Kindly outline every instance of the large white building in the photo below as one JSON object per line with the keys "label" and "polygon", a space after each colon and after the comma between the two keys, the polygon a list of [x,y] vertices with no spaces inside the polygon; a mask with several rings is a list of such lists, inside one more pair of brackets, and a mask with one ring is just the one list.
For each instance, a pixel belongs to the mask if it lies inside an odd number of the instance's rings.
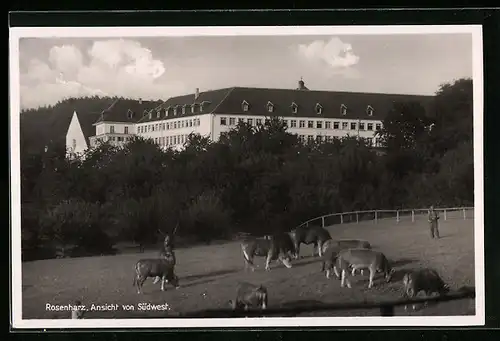
{"label": "large white building", "polygon": [[[94,146],[100,140],[119,145],[126,143],[135,135],[151,139],[162,147],[180,149],[187,140],[187,136],[193,132],[217,141],[221,134],[235,127],[240,120],[255,126],[263,123],[272,117],[281,117],[288,126],[288,132],[296,134],[304,141],[316,139],[328,141],[335,137],[358,136],[366,139],[373,147],[379,144],[375,135],[376,130],[381,127],[383,118],[392,107],[393,103],[399,101],[412,101],[427,102],[429,96],[323,91],[310,91],[301,80],[297,89],[279,89],[236,87],[200,92],[197,88],[195,93],[171,98],[162,103],[156,102],[125,100],[118,100],[100,114],[99,119],[94,123],[95,135],[89,137],[90,147]],[[67,141],[82,140],[76,129],[69,129]],[[73,150],[82,150],[78,146],[72,145]]]}

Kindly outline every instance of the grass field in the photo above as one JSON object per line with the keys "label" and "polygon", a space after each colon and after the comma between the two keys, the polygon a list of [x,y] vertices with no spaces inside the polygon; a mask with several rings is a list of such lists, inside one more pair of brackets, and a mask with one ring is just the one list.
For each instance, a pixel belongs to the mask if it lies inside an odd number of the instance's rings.
{"label": "grass field", "polygon": [[[257,258],[258,269],[254,272],[243,272],[244,265],[240,247],[237,242],[180,249],[176,250],[177,261],[176,272],[181,282],[181,288],[177,290],[167,284],[165,292],[161,292],[159,283],[154,286],[149,278],[143,288],[144,294],[138,295],[132,285],[135,263],[139,258],[157,257],[157,251],[132,254],[83,258],[45,260],[22,263],[22,295],[23,301],[22,314],[24,319],[50,319],[69,318],[69,312],[46,311],[46,304],[65,305],[79,298],[85,306],[108,304],[133,305],[137,308],[133,311],[126,311],[120,308],[115,311],[88,311],[85,318],[134,318],[163,317],[170,313],[154,311],[141,311],[137,309],[139,303],[168,304],[172,312],[184,312],[202,309],[228,308],[228,302],[235,294],[238,280],[265,284],[269,290],[269,306],[277,306],[293,301],[302,300],[314,302],[338,303],[398,299],[402,292],[402,270],[423,267],[434,267],[453,290],[465,285],[474,287],[474,256],[473,219],[454,219],[440,222],[441,240],[430,239],[427,222],[420,218],[414,223],[402,221],[398,224],[393,220],[337,225],[328,228],[333,238],[355,238],[368,240],[375,249],[383,251],[397,270],[391,283],[386,284],[380,277],[376,277],[374,289],[367,289],[367,275],[351,278],[353,289],[340,288],[340,281],[333,279],[327,280],[321,270],[320,258],[311,258],[312,247],[302,245],[301,250],[302,259],[294,261],[292,269],[273,263],[270,272],[264,271],[265,258]],[[474,300],[460,300],[436,305],[414,312],[405,312],[403,308],[396,308],[395,315],[461,315],[474,314]],[[354,310],[308,314],[303,316],[375,316],[379,314],[378,310]]]}

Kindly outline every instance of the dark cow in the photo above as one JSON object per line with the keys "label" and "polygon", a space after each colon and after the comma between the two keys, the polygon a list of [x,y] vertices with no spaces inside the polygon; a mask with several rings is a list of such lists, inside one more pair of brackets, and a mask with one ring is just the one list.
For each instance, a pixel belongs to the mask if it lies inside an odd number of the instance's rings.
{"label": "dark cow", "polygon": [[266,264],[265,269],[269,271],[270,269],[270,262],[275,259],[278,263],[281,262],[288,268],[292,268],[290,253],[294,253],[293,243],[287,233],[280,233],[282,234],[277,234],[267,237],[260,238],[254,237],[247,238],[241,242],[242,253],[243,253],[245,264],[245,269],[246,271],[249,265],[254,272],[255,268],[253,260],[254,256],[266,257]]}
{"label": "dark cow", "polygon": [[304,244],[308,245],[313,244],[314,246],[313,253],[313,257],[315,256],[316,248],[317,248],[319,256],[321,257],[323,253],[323,245],[326,241],[331,239],[331,235],[327,230],[322,227],[318,226],[302,226],[292,230],[289,234],[292,239],[294,244],[295,252],[294,258],[297,259],[299,258],[300,248],[300,244]]}
{"label": "dark cow", "polygon": [[267,290],[263,285],[256,285],[249,283],[244,282],[239,284],[235,300],[230,300],[229,303],[233,310],[241,310],[239,309],[247,310],[251,307],[259,308],[263,310],[267,308],[268,299],[268,295]]}
{"label": "dark cow", "polygon": [[[429,268],[422,268],[424,269],[414,270],[405,274],[403,278],[404,291],[403,296],[410,298],[416,297],[423,290],[426,296],[430,296],[435,293],[439,295],[443,295],[447,294],[450,290],[449,285],[445,284],[441,278],[436,270]],[[416,308],[415,303],[412,307],[414,311]],[[405,310],[407,310],[407,306],[405,304]]]}
{"label": "dark cow", "polygon": [[[337,256],[339,252],[345,249],[358,248],[371,249],[371,245],[368,241],[352,239],[352,240],[347,239],[341,240],[335,240],[331,239],[326,241],[323,245],[322,266],[322,272],[325,271],[325,266],[327,269],[331,269],[335,263]],[[352,276],[354,276],[356,269],[352,268]],[[363,269],[360,269],[362,275],[363,273]]]}
{"label": "dark cow", "polygon": [[[336,260],[336,263],[334,267],[334,271],[337,277],[341,276],[341,287],[344,287],[346,283],[349,288],[352,288],[347,274],[351,269],[355,270],[363,268],[369,268],[369,283],[368,288],[373,288],[373,280],[376,273],[381,272],[384,274],[386,282],[390,282],[394,271],[387,258],[383,253],[369,249],[364,249],[358,248],[356,249],[348,249],[340,251]],[[329,277],[328,269],[327,271],[327,277]],[[339,275],[338,270],[342,273]]]}
{"label": "dark cow", "polygon": [[142,291],[142,287],[145,281],[149,277],[157,277],[157,276],[161,278],[161,291],[165,291],[165,282],[172,284],[177,290],[179,287],[179,281],[177,277],[174,272],[174,267],[168,260],[164,259],[141,259],[136,263],[135,270],[135,274],[133,284],[133,286],[137,285],[137,292],[139,295]]}

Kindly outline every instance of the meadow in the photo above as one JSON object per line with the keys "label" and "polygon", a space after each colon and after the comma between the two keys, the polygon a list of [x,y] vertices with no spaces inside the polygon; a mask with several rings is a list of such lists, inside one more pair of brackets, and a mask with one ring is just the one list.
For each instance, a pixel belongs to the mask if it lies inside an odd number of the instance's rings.
{"label": "meadow", "polygon": [[[153,284],[151,279],[146,280],[141,296],[132,285],[136,260],[143,258],[156,258],[158,250],[150,250],[143,253],[125,253],[113,256],[56,259],[24,262],[22,266],[22,315],[24,319],[61,319],[70,318],[70,313],[46,310],[46,304],[61,305],[72,303],[78,299],[88,307],[92,305],[117,304],[119,308],[113,311],[88,311],[84,318],[157,318],[197,310],[229,307],[228,301],[234,298],[238,282],[243,281],[266,285],[269,293],[269,306],[274,307],[295,301],[302,301],[314,304],[319,302],[334,303],[393,300],[402,297],[402,277],[405,270],[423,267],[434,267],[453,290],[465,286],[474,286],[474,218],[464,220],[457,216],[440,222],[441,239],[431,239],[425,217],[420,217],[414,222],[405,218],[398,223],[393,219],[334,225],[327,228],[334,239],[353,238],[368,240],[375,249],[384,252],[396,270],[392,283],[385,283],[381,277],[376,277],[374,289],[367,289],[367,274],[351,278],[353,289],[339,287],[341,282],[333,278],[328,281],[322,272],[320,258],[311,256],[312,246],[301,246],[301,259],[294,261],[291,270],[272,262],[270,273],[264,270],[265,258],[256,258],[257,270],[244,272],[244,263],[239,243],[235,242],[180,248],[176,250],[177,261],[176,272],[180,279],[181,288],[177,290],[167,284],[165,293],[160,291],[160,284]],[[474,314],[474,300],[459,300],[435,305],[414,312],[406,311],[401,307],[396,308],[395,315],[465,315]],[[379,311],[374,309],[313,313],[300,316],[379,316]],[[168,311],[139,310],[139,303],[168,304]],[[136,310],[128,311],[122,309],[121,305],[132,305]]]}

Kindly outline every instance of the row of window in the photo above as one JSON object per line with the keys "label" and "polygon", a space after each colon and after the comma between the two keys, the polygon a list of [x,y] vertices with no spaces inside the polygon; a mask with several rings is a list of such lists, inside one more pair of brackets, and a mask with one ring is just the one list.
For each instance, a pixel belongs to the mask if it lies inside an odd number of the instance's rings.
{"label": "row of window", "polygon": [[[285,125],[291,128],[308,128],[325,129],[348,130],[366,130],[370,131],[382,129],[380,123],[350,122],[328,121],[316,120],[318,121],[310,120],[295,120],[284,120]],[[236,126],[236,117],[220,117],[220,126]],[[254,124],[254,119],[249,118],[245,121],[249,124],[253,126]],[[262,119],[255,119],[255,125],[262,125]],[[238,118],[238,122],[245,122],[244,118]],[[269,122],[269,119],[264,119],[266,124]]]}
{"label": "row of window", "polygon": [[[110,128],[110,133],[115,133],[115,126],[111,125]],[[129,127],[125,126],[127,127],[124,127],[124,134],[129,134]]]}
{"label": "row of window", "polygon": [[[205,102],[191,104],[177,105],[164,109],[164,116],[167,117],[173,115],[173,116],[180,115],[185,115],[189,107],[190,113],[199,113],[203,112],[203,105],[211,103],[208,101],[203,101]],[[250,109],[250,104],[245,100],[241,103],[241,107],[244,112],[248,112]],[[299,106],[293,101],[290,106],[291,112],[295,114],[299,112]],[[345,104],[341,104],[339,110],[340,110],[340,114],[346,116],[348,108]],[[275,106],[271,101],[268,101],[266,106],[268,112],[274,112]],[[315,112],[318,114],[322,114],[323,110],[323,107],[320,103],[316,103],[315,108]],[[366,108],[366,112],[368,116],[373,116],[374,109],[370,104]],[[156,118],[161,118],[161,110],[157,110],[155,114]],[[153,119],[153,109],[148,114],[149,119]],[[128,114],[129,118],[133,118],[133,112],[129,110]]]}
{"label": "row of window", "polygon": [[[310,142],[316,141],[317,142],[332,142],[337,137],[325,135],[315,135],[317,136],[311,135],[298,135],[300,141],[304,143],[307,141]],[[377,138],[362,138],[368,146],[379,146],[380,144]]]}
{"label": "row of window", "polygon": [[[292,102],[290,106],[290,109],[292,113],[296,114],[299,110],[299,106],[294,102]],[[341,104],[339,109],[341,115],[345,116],[347,113],[348,108],[345,104]],[[316,103],[315,107],[315,111],[318,115],[323,113],[323,107],[320,103]],[[242,110],[245,112],[249,111],[250,107],[250,105],[245,99],[242,103]],[[268,112],[274,112],[275,106],[271,101],[268,101],[266,106]],[[373,116],[374,110],[374,108],[370,105],[369,104],[366,108],[366,112],[368,116]]]}
{"label": "row of window", "polygon": [[188,139],[189,135],[185,134],[183,135],[167,136],[154,138],[154,142],[162,146],[181,145],[185,143]]}
{"label": "row of window", "polygon": [[160,131],[190,127],[195,127],[200,126],[200,121],[199,117],[194,119],[189,119],[163,123],[157,123],[140,126],[139,125],[137,129],[139,134],[150,132]]}
{"label": "row of window", "polygon": [[[189,104],[170,106],[163,110],[164,114],[164,117],[181,115],[185,115],[188,111],[188,109],[190,113],[203,113],[203,106],[211,103],[208,101],[204,101],[200,103]],[[161,117],[162,110],[157,110],[155,114],[156,119]],[[148,114],[149,119],[153,118],[153,109]],[[129,111],[128,115],[131,119],[133,116],[133,112]]]}
{"label": "row of window", "polygon": [[[107,141],[116,142],[128,142],[132,140],[132,137],[122,136],[109,136],[108,138],[107,136]],[[105,138],[97,138],[96,141],[106,141]]]}

